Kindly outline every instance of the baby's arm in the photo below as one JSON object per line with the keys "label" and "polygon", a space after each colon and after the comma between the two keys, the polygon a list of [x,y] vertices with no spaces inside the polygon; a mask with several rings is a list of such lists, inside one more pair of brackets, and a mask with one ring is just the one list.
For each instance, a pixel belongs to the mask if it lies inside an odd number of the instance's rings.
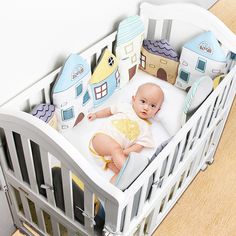
{"label": "baby's arm", "polygon": [[134,144],[129,147],[125,149],[123,150],[125,151],[123,151],[126,156],[128,156],[130,152],[140,152],[143,148],[143,146],[139,144]]}
{"label": "baby's arm", "polygon": [[89,115],[87,116],[90,121],[92,121],[96,119],[97,118],[101,118],[108,117],[112,115],[110,107],[106,108],[105,108],[101,110],[94,113],[87,114]]}

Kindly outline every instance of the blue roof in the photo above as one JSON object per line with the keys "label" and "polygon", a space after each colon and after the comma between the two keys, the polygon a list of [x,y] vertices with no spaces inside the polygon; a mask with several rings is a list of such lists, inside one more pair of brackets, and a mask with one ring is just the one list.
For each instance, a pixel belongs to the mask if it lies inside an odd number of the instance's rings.
{"label": "blue roof", "polygon": [[90,74],[90,67],[86,61],[79,55],[75,54],[71,54],[66,61],[58,77],[53,89],[53,93],[58,93],[64,91],[68,89],[74,85],[79,81],[85,77],[89,72]]}
{"label": "blue roof", "polygon": [[196,53],[200,55],[215,61],[224,62],[226,61],[226,57],[221,48],[219,43],[215,37],[212,32],[208,31],[201,34],[185,44],[184,47],[195,52]]}
{"label": "blue roof", "polygon": [[117,38],[117,46],[128,42],[133,39],[139,35],[144,32],[144,26],[139,16],[135,15],[136,16],[131,16],[127,18],[120,22],[118,29]]}

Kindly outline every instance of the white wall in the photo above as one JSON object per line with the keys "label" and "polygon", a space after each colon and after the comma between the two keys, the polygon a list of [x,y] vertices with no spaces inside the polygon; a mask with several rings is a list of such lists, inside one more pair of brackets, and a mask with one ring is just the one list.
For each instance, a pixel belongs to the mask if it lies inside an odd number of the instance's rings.
{"label": "white wall", "polygon": [[[75,52],[79,52],[116,29],[119,21],[128,16],[138,13],[138,7],[140,0],[78,0],[44,0],[40,1],[24,0],[8,0],[6,1],[1,1],[0,8],[0,27],[1,31],[0,48],[0,104],[4,102],[33,83],[41,78],[49,72],[60,66],[70,53]],[[206,2],[212,2],[212,0],[206,1],[192,1],[203,6],[207,6]],[[162,3],[168,1],[156,0],[149,0],[149,2],[156,3]],[[173,0],[169,2],[179,2]]]}
{"label": "white wall", "polygon": [[113,22],[118,22],[125,17],[137,13],[139,0],[121,0],[117,1],[105,0],[96,1],[92,0],[45,0],[41,1],[23,0],[9,0],[4,2],[4,7],[0,7],[1,36],[0,53],[0,104],[40,78],[63,63],[66,57],[73,52],[79,52],[116,29],[117,24]]}

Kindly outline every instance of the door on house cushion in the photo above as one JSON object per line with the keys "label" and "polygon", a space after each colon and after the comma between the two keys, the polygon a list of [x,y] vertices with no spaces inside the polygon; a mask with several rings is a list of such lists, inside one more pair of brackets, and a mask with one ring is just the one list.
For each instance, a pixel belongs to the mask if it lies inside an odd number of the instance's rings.
{"label": "door on house cushion", "polygon": [[129,80],[131,80],[135,74],[137,65],[133,66],[133,67],[129,69]]}
{"label": "door on house cushion", "polygon": [[162,68],[159,68],[157,72],[157,76],[156,74],[157,78],[161,79],[165,81],[167,81],[167,75],[166,71]]}

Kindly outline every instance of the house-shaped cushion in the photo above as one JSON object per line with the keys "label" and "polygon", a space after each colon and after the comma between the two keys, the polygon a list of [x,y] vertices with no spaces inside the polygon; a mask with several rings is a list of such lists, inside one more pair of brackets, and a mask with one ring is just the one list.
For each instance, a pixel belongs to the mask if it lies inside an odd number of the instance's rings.
{"label": "house-shaped cushion", "polygon": [[118,27],[116,46],[116,55],[119,60],[119,68],[121,79],[121,87],[123,87],[128,81],[132,79],[136,72],[137,71],[140,59],[140,52],[142,43],[144,36],[144,26],[139,16],[135,15],[136,16],[131,16],[121,21]]}
{"label": "house-shaped cushion", "polygon": [[208,76],[204,76],[194,82],[187,94],[185,101],[182,119],[182,125],[184,125],[187,121],[196,111],[209,95],[213,90],[213,79]]}
{"label": "house-shaped cushion", "polygon": [[178,72],[178,76],[175,85],[181,89],[185,89],[191,86],[196,80],[205,75],[207,75],[213,78],[220,74],[224,73],[226,68],[226,56],[221,48],[219,43],[214,36],[212,32],[208,31],[201,34],[184,45],[182,51],[180,58],[180,62]]}
{"label": "house-shaped cushion", "polygon": [[57,118],[55,112],[55,106],[51,104],[48,104],[42,103],[38,105],[34,107],[34,108],[31,112],[32,115],[40,119],[48,124],[55,129],[59,129],[57,127]]}
{"label": "house-shaped cushion", "polygon": [[146,72],[172,84],[174,84],[177,76],[178,66],[178,55],[171,45],[169,44],[167,40],[163,39],[161,40],[144,40],[143,43],[142,50],[141,48],[140,66],[139,68]]}
{"label": "house-shaped cushion", "polygon": [[53,103],[56,107],[56,111],[58,120],[58,124],[59,130],[63,130],[74,127],[76,125],[82,120],[91,104],[92,100],[90,90],[89,92],[88,82],[91,77],[91,71],[90,67],[86,61],[80,56],[76,54],[71,54],[65,63],[59,74],[57,79],[53,87],[52,92]]}
{"label": "house-shaped cushion", "polygon": [[102,104],[105,100],[109,98],[119,86],[120,82],[120,78],[118,68],[118,63],[116,57],[107,49],[105,49],[97,66],[95,69],[89,82],[90,83],[91,91],[92,93],[94,106],[96,107]]}

